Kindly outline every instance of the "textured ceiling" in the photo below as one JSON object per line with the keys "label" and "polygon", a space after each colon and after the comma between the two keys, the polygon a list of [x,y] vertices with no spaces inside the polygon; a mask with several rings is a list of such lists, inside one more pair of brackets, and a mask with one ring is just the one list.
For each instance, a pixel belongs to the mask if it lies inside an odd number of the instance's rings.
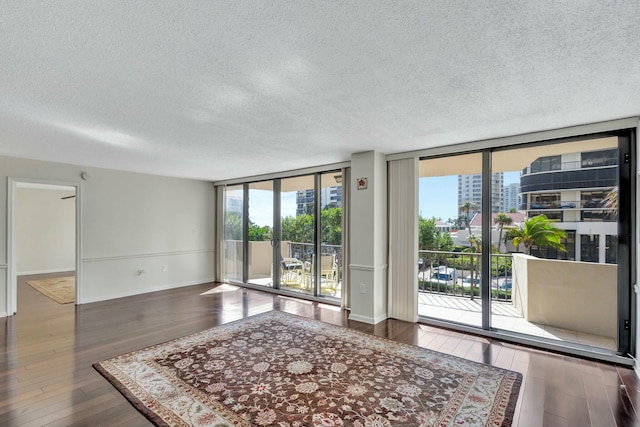
{"label": "textured ceiling", "polygon": [[350,160],[351,153],[370,150],[392,153],[640,115],[640,2],[636,0],[512,1],[471,2],[467,1],[200,1],[48,1],[0,0],[0,154],[4,155],[207,180],[220,180]]}

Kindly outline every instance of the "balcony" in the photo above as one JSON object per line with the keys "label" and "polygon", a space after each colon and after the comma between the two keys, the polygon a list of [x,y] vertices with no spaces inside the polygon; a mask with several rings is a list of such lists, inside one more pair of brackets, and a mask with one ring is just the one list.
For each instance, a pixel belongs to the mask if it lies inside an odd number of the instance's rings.
{"label": "balcony", "polygon": [[616,165],[608,166],[609,167],[585,169],[548,171],[543,173],[523,174],[520,179],[520,189],[521,193],[528,193],[542,191],[553,191],[588,188],[611,188],[617,185],[617,177],[618,169]]}
{"label": "balcony", "polygon": [[597,159],[587,160],[552,163],[544,165],[538,165],[536,166],[530,165],[521,170],[521,175],[526,175],[538,173],[544,173],[560,171],[564,171],[604,167],[618,166],[618,160],[614,149],[614,153]]}
{"label": "balcony", "polygon": [[[617,304],[616,265],[541,259],[522,254],[492,254],[490,287],[491,293],[491,324],[493,328],[548,339],[580,344],[602,351],[602,349],[613,351],[617,350]],[[420,260],[418,278],[418,308],[420,316],[480,327],[482,319],[482,303],[478,284],[483,281],[479,274],[481,254],[428,251],[419,251]]]}
{"label": "balcony", "polygon": [[552,201],[533,201],[529,203],[522,203],[519,210],[564,210],[568,209],[591,210],[599,210],[607,212],[615,210],[613,209],[603,207],[603,199],[594,199],[592,200],[562,201],[558,200]]}
{"label": "balcony", "polygon": [[[288,291],[313,295],[315,284],[314,266],[315,260],[314,252],[315,244],[283,241],[279,244],[282,261],[278,265],[281,269],[281,282],[279,288]],[[270,241],[248,241],[248,279],[246,283],[273,288],[273,249]],[[341,298],[342,266],[342,245],[321,245],[320,268],[321,296],[332,297],[337,299]],[[243,270],[242,240],[226,240],[224,249],[225,257],[225,279],[229,279],[242,282]]]}

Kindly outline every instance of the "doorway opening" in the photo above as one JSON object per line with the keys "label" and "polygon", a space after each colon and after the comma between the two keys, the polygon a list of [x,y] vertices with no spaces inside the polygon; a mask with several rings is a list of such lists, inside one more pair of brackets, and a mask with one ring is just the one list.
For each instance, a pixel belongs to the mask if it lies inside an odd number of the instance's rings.
{"label": "doorway opening", "polygon": [[80,239],[80,221],[79,184],[73,183],[9,178],[8,219],[7,315],[15,315],[18,309],[18,282],[29,286],[57,303],[79,303],[81,290],[79,269]]}

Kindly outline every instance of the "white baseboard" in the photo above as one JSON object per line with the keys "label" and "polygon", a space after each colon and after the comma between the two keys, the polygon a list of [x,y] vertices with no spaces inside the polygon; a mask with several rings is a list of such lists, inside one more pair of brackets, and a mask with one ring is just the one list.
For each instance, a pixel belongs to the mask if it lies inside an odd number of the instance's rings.
{"label": "white baseboard", "polygon": [[27,275],[46,274],[50,273],[69,272],[73,272],[75,271],[75,267],[67,267],[69,268],[64,268],[40,270],[28,271],[19,272],[18,271],[17,276]]}
{"label": "white baseboard", "polygon": [[205,283],[214,281],[213,277],[200,280],[191,281],[150,288],[147,288],[143,290],[134,290],[130,292],[116,294],[103,296],[98,298],[84,298],[77,304],[84,304],[96,302],[104,301],[126,297],[171,289],[202,284]]}
{"label": "white baseboard", "polygon": [[350,314],[349,316],[349,320],[352,320],[361,322],[375,325],[376,324],[388,318],[389,317],[385,314],[375,317],[367,316],[363,316],[355,314]]}

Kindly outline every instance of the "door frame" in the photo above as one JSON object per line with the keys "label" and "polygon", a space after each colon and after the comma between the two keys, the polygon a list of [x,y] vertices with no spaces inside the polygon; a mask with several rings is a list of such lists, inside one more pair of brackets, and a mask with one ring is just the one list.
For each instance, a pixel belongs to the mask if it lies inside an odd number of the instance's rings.
{"label": "door frame", "polygon": [[8,177],[7,200],[7,274],[6,281],[7,285],[6,302],[6,312],[8,317],[16,314],[17,308],[17,262],[15,249],[16,243],[16,195],[19,184],[38,184],[47,186],[60,186],[73,187],[75,192],[75,262],[76,304],[82,304],[81,243],[81,217],[82,208],[81,197],[81,184],[77,182],[11,177]]}

